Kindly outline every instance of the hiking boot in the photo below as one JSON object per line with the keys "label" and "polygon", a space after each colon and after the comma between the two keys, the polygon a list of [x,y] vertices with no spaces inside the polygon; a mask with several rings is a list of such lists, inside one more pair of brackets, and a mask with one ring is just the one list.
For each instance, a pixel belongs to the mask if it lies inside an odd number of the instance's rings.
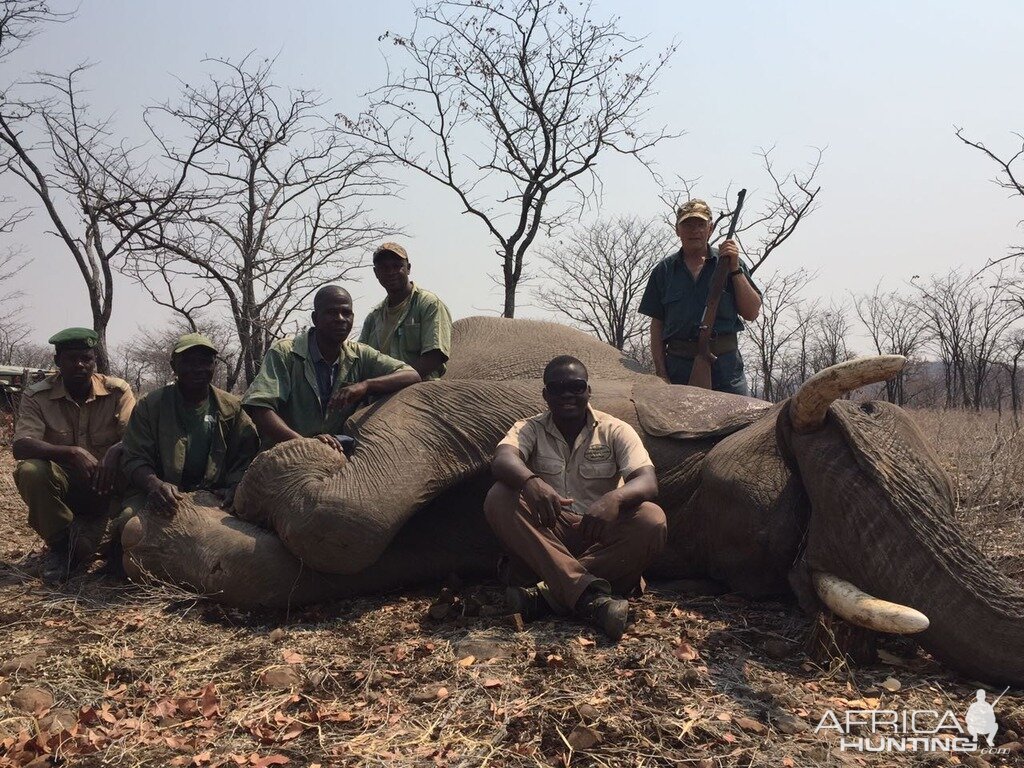
{"label": "hiking boot", "polygon": [[600,630],[615,643],[620,640],[625,630],[628,618],[629,608],[628,600],[601,593],[593,593],[588,591],[581,599],[581,604],[576,612],[578,616]]}
{"label": "hiking boot", "polygon": [[520,614],[524,621],[530,621],[553,614],[552,609],[536,587],[515,587],[511,586],[506,589],[505,596],[505,604],[510,612]]}
{"label": "hiking boot", "polygon": [[67,551],[57,547],[56,549],[50,549],[42,559],[39,569],[40,578],[47,585],[55,586],[64,583],[69,579],[72,569],[71,560]]}

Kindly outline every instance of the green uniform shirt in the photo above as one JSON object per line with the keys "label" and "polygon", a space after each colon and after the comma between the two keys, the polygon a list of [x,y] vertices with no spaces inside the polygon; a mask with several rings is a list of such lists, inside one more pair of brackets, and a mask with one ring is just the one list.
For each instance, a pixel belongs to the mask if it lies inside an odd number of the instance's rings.
{"label": "green uniform shirt", "polygon": [[213,427],[217,418],[210,412],[210,399],[208,398],[199,405],[191,405],[185,402],[179,391],[175,386],[176,403],[175,403],[178,422],[184,429],[186,440],[186,448],[180,488],[184,491],[192,491],[201,486],[205,473],[212,440]]}
{"label": "green uniform shirt", "polygon": [[[327,401],[321,402],[315,369],[309,351],[310,329],[293,338],[276,341],[268,351],[259,372],[250,385],[242,400],[244,406],[269,408],[275,411],[289,427],[306,438],[320,434],[340,434],[345,421],[354,411],[357,405],[351,405],[344,408],[327,409]],[[366,344],[346,340],[342,346],[338,362],[338,373],[332,394],[345,386],[411,368],[399,360],[384,355]],[[264,440],[264,448],[271,444]]]}
{"label": "green uniform shirt", "polygon": [[[654,267],[638,308],[639,313],[662,321],[664,325],[662,334],[665,341],[672,339],[692,340],[697,338],[718,257],[718,248],[710,247],[708,257],[696,280],[684,262],[681,251],[669,256]],[[731,279],[728,279],[721,297],[712,329],[716,334],[737,333],[744,328],[735,305]],[[749,272],[741,259],[740,268],[755,290],[760,294],[760,290],[754,285]]]}
{"label": "green uniform shirt", "polygon": [[[413,292],[405,303],[406,311],[389,327],[387,315],[388,307],[386,299],[369,313],[363,324],[359,341],[379,350],[386,349],[388,354],[409,364],[413,363],[423,354],[436,350],[442,352],[446,360],[450,356],[452,323],[449,309],[437,295],[413,285]],[[443,365],[426,376],[427,380],[439,378],[447,368]]]}
{"label": "green uniform shirt", "polygon": [[[170,384],[143,397],[135,407],[124,434],[122,468],[129,481],[135,470],[144,466],[150,467],[162,480],[183,489],[187,463],[201,461],[202,471],[192,490],[200,488],[208,490],[228,488],[236,484],[258,451],[259,439],[253,422],[241,408],[239,397],[214,387],[210,387],[210,398],[200,426],[207,431],[209,441],[205,451],[194,433],[182,418],[185,407],[176,385]],[[213,419],[212,423],[206,421],[207,416]]]}

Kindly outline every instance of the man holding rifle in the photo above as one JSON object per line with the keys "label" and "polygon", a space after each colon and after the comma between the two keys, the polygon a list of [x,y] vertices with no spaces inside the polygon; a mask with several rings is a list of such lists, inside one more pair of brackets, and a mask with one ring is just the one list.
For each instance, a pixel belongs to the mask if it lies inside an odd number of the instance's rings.
{"label": "man holding rifle", "polygon": [[691,199],[676,211],[676,232],[681,242],[681,249],[655,266],[639,306],[639,312],[651,318],[651,349],[657,375],[673,384],[689,384],[695,359],[699,353],[698,342],[701,323],[712,286],[712,279],[720,258],[726,260],[728,275],[714,318],[710,350],[715,359],[711,369],[712,389],[747,396],[749,392],[736,334],[744,328],[742,320],[756,320],[761,307],[761,296],[746,267],[739,259],[739,248],[734,239],[726,239],[718,248],[708,244],[714,227],[711,208],[703,200]]}

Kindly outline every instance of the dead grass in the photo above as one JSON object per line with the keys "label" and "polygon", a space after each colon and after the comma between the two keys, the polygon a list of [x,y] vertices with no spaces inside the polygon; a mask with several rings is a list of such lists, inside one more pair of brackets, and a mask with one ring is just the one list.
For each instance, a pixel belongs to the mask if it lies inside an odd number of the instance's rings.
{"label": "dead grass", "polygon": [[[812,731],[826,709],[910,708],[964,711],[978,684],[957,678],[906,641],[886,640],[884,662],[871,668],[817,667],[801,651],[809,622],[790,603],[745,601],[732,596],[690,597],[656,589],[635,604],[635,622],[620,645],[610,645],[585,627],[565,622],[536,623],[520,633],[497,613],[498,589],[449,584],[447,617],[436,621],[428,614],[438,590],[322,605],[285,615],[227,610],[176,589],[131,586],[93,573],[56,590],[43,587],[21,564],[35,546],[10,477],[11,457],[5,450],[0,464],[0,765],[46,764],[147,766],[290,765],[666,765],[670,766],[981,765],[964,757],[889,753],[861,759],[840,751],[836,737]],[[964,527],[997,554],[999,566],[1013,573],[1021,550],[1022,451],[1020,439],[989,415],[921,413],[920,421],[955,480]],[[997,706],[1002,744],[1024,733],[1024,697],[1012,691]],[[12,699],[27,685],[52,694],[53,701],[33,712],[20,710]],[[1021,753],[989,758],[994,765],[1024,765]]]}

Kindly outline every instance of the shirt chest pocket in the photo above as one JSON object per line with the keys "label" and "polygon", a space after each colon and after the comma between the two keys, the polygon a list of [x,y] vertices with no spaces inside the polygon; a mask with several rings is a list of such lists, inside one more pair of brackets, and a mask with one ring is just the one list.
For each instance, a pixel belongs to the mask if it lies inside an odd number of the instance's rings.
{"label": "shirt chest pocket", "polygon": [[609,479],[615,477],[618,473],[618,468],[614,461],[610,460],[600,460],[596,461],[585,461],[580,464],[579,469],[581,476],[588,480]]}
{"label": "shirt chest pocket", "polygon": [[44,440],[55,445],[69,446],[74,444],[74,433],[69,429],[58,429],[48,426],[44,433]]}
{"label": "shirt chest pocket", "polygon": [[554,457],[537,456],[534,462],[535,471],[542,476],[560,476],[564,473],[565,467],[565,463],[562,459]]}
{"label": "shirt chest pocket", "polygon": [[97,446],[104,446],[111,445],[117,442],[120,438],[116,424],[104,424],[103,426],[90,433],[89,438],[90,444]]}
{"label": "shirt chest pocket", "polygon": [[419,353],[422,347],[422,324],[414,321],[407,321],[399,327],[398,332],[401,338],[402,344],[408,352]]}

